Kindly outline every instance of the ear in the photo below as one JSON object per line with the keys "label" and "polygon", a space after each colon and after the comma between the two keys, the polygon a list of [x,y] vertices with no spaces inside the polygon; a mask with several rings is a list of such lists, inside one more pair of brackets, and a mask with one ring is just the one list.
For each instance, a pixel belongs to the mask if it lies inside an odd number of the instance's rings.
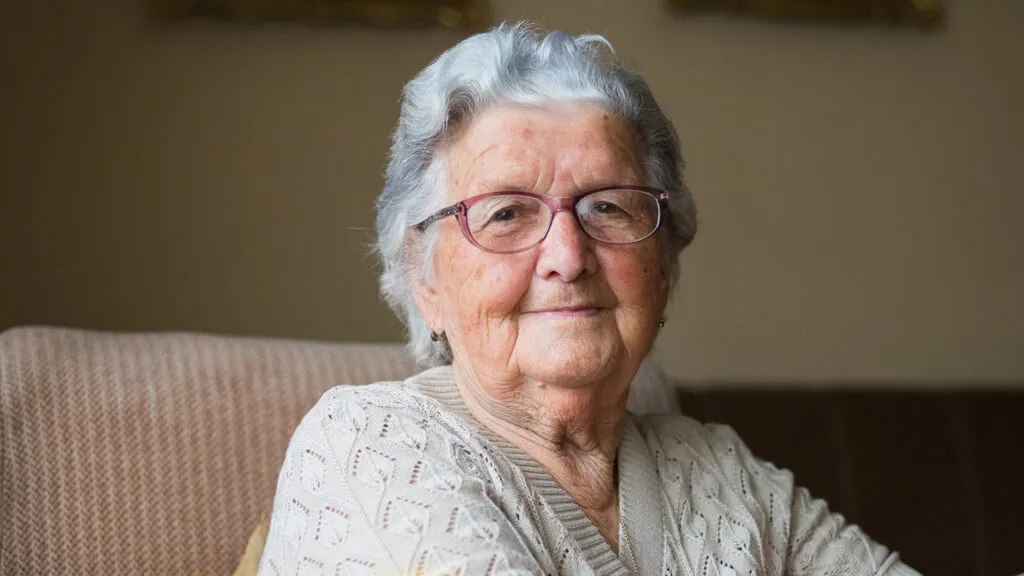
{"label": "ear", "polygon": [[428,327],[434,332],[439,334],[444,331],[444,327],[442,319],[442,301],[441,296],[432,282],[426,279],[422,279],[414,282],[413,293],[416,304]]}

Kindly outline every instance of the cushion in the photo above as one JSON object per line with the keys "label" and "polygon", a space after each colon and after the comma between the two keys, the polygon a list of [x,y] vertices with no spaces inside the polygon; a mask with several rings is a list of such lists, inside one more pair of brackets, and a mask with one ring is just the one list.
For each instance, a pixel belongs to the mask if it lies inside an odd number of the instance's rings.
{"label": "cushion", "polygon": [[339,384],[401,379],[417,370],[398,345],[342,345],[187,334],[118,334],[33,328],[11,330],[0,336],[0,409],[3,425],[0,483],[0,574],[162,574],[232,573],[253,527],[269,511],[285,449],[296,424],[326,389]]}
{"label": "cushion", "polygon": [[[399,344],[340,344],[216,336],[190,333],[111,333],[36,327],[13,329],[0,334],[0,574],[104,573],[228,574],[237,566],[251,531],[270,510],[281,463],[293,429],[326,389],[338,385],[402,379],[418,371]],[[645,361],[629,399],[632,410],[662,411],[676,402],[656,365]]]}

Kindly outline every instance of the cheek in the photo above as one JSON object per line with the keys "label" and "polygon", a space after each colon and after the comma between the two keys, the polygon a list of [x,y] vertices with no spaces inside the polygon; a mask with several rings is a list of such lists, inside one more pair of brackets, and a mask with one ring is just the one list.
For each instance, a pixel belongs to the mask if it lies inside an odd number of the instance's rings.
{"label": "cheek", "polygon": [[457,252],[452,259],[452,272],[448,286],[449,301],[457,308],[449,308],[449,316],[457,316],[465,327],[498,321],[503,323],[515,314],[517,306],[529,287],[533,268],[512,255],[493,255],[484,253],[472,246]]}
{"label": "cheek", "polygon": [[649,315],[656,316],[662,312],[665,282],[656,246],[652,249],[648,247],[638,247],[634,253],[620,253],[607,260],[605,266],[609,283],[621,306],[632,311],[640,310]]}

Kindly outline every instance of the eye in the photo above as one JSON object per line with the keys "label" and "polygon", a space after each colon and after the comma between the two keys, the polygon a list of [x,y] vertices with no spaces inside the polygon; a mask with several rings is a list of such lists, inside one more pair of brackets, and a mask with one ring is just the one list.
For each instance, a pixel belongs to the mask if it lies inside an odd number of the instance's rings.
{"label": "eye", "polygon": [[608,202],[600,202],[594,205],[594,210],[599,213],[604,214],[610,214],[615,213],[621,211],[620,207],[615,204]]}
{"label": "eye", "polygon": [[517,211],[513,208],[505,208],[498,211],[492,215],[491,220],[496,222],[509,221],[513,219],[517,216]]}

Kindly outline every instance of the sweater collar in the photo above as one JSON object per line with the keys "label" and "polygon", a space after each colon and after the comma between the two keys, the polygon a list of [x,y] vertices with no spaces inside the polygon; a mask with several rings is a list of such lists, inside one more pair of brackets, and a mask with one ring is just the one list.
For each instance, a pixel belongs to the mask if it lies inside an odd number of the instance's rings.
{"label": "sweater collar", "polygon": [[587,562],[598,575],[628,575],[633,564],[623,530],[629,531],[629,541],[638,564],[636,574],[656,574],[662,572],[662,552],[663,532],[660,491],[656,467],[647,446],[628,412],[624,415],[623,433],[617,457],[620,478],[618,495],[620,516],[619,555],[615,554],[590,519],[544,468],[518,447],[487,428],[472,416],[458,389],[450,365],[426,370],[405,382],[458,415],[479,432],[521,471],[528,485],[548,504],[579,546]]}

